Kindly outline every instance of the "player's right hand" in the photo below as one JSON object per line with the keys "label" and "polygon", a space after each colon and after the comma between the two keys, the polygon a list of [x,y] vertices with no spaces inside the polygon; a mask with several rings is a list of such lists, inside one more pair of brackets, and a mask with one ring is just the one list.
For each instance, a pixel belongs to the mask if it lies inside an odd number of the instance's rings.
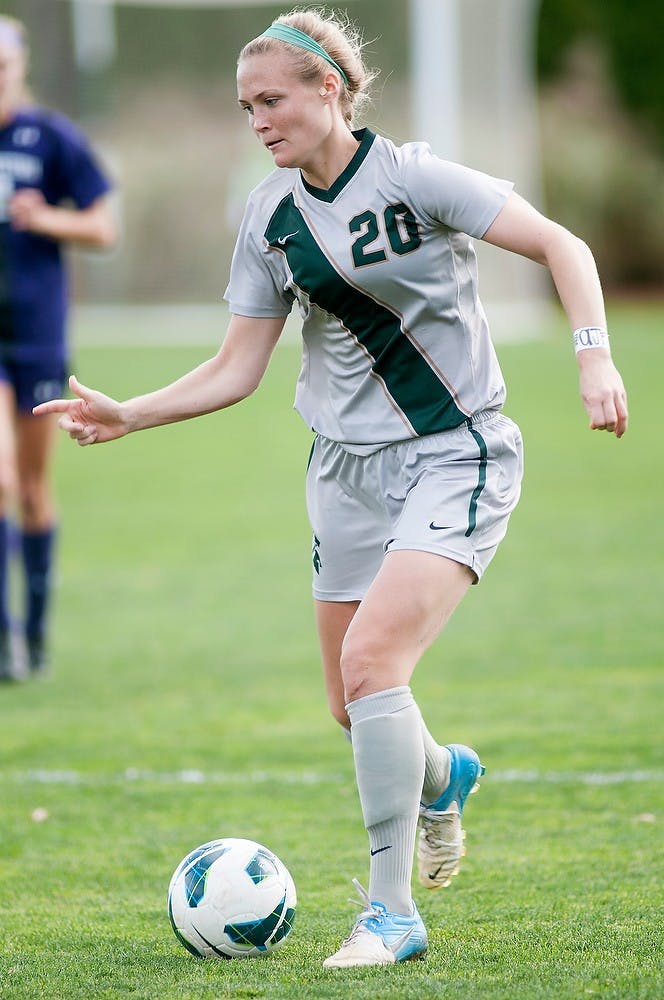
{"label": "player's right hand", "polygon": [[85,386],[72,375],[69,379],[69,387],[76,398],[51,400],[34,407],[32,412],[36,416],[52,414],[61,414],[58,421],[59,427],[81,446],[113,440],[129,433],[129,427],[124,417],[122,404],[108,396]]}

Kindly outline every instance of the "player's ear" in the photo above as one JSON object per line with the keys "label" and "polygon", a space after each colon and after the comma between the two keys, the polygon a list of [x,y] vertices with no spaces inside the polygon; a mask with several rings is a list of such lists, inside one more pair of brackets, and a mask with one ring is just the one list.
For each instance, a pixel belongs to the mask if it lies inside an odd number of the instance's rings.
{"label": "player's ear", "polygon": [[325,97],[330,96],[338,96],[340,92],[340,79],[337,73],[330,71],[324,77],[319,92],[320,96]]}

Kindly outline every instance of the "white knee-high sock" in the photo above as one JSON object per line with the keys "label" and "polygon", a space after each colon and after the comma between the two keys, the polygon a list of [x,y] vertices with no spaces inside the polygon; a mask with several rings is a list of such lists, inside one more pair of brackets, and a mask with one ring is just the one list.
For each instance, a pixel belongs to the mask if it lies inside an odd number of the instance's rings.
{"label": "white knee-high sock", "polygon": [[424,753],[421,715],[408,686],[390,689],[358,699],[346,706],[352,724],[352,741],[358,790],[370,844],[370,870],[369,895],[372,900],[382,902],[389,911],[408,915],[412,913],[411,877],[416,830],[424,771]]}
{"label": "white knee-high sock", "polygon": [[[422,733],[425,755],[425,768],[421,798],[421,802],[426,805],[432,804],[448,786],[450,777],[451,756],[446,747],[439,745],[431,735],[426,725],[422,719]],[[343,736],[352,744],[352,735],[350,730],[342,727]]]}

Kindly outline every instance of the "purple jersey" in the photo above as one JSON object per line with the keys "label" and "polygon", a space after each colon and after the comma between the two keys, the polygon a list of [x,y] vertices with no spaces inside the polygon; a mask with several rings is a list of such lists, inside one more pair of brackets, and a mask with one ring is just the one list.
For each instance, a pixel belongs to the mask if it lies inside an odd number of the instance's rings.
{"label": "purple jersey", "polygon": [[58,242],[32,233],[14,230],[8,220],[7,205],[13,193],[21,188],[38,188],[50,204],[69,202],[84,210],[111,188],[83,133],[62,115],[38,108],[27,108],[19,111],[10,122],[0,129],[0,357],[12,361],[32,361],[47,358],[66,358],[65,324],[67,305],[67,277],[61,247]]}

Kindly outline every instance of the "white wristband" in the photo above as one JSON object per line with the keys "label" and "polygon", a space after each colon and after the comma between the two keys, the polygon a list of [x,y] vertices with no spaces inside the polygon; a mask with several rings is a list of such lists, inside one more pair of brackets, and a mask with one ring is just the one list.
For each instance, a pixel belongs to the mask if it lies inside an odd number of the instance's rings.
{"label": "white wristband", "polygon": [[577,354],[581,351],[588,349],[599,348],[609,348],[609,337],[608,333],[605,329],[598,327],[585,327],[574,330],[573,337],[574,349]]}

